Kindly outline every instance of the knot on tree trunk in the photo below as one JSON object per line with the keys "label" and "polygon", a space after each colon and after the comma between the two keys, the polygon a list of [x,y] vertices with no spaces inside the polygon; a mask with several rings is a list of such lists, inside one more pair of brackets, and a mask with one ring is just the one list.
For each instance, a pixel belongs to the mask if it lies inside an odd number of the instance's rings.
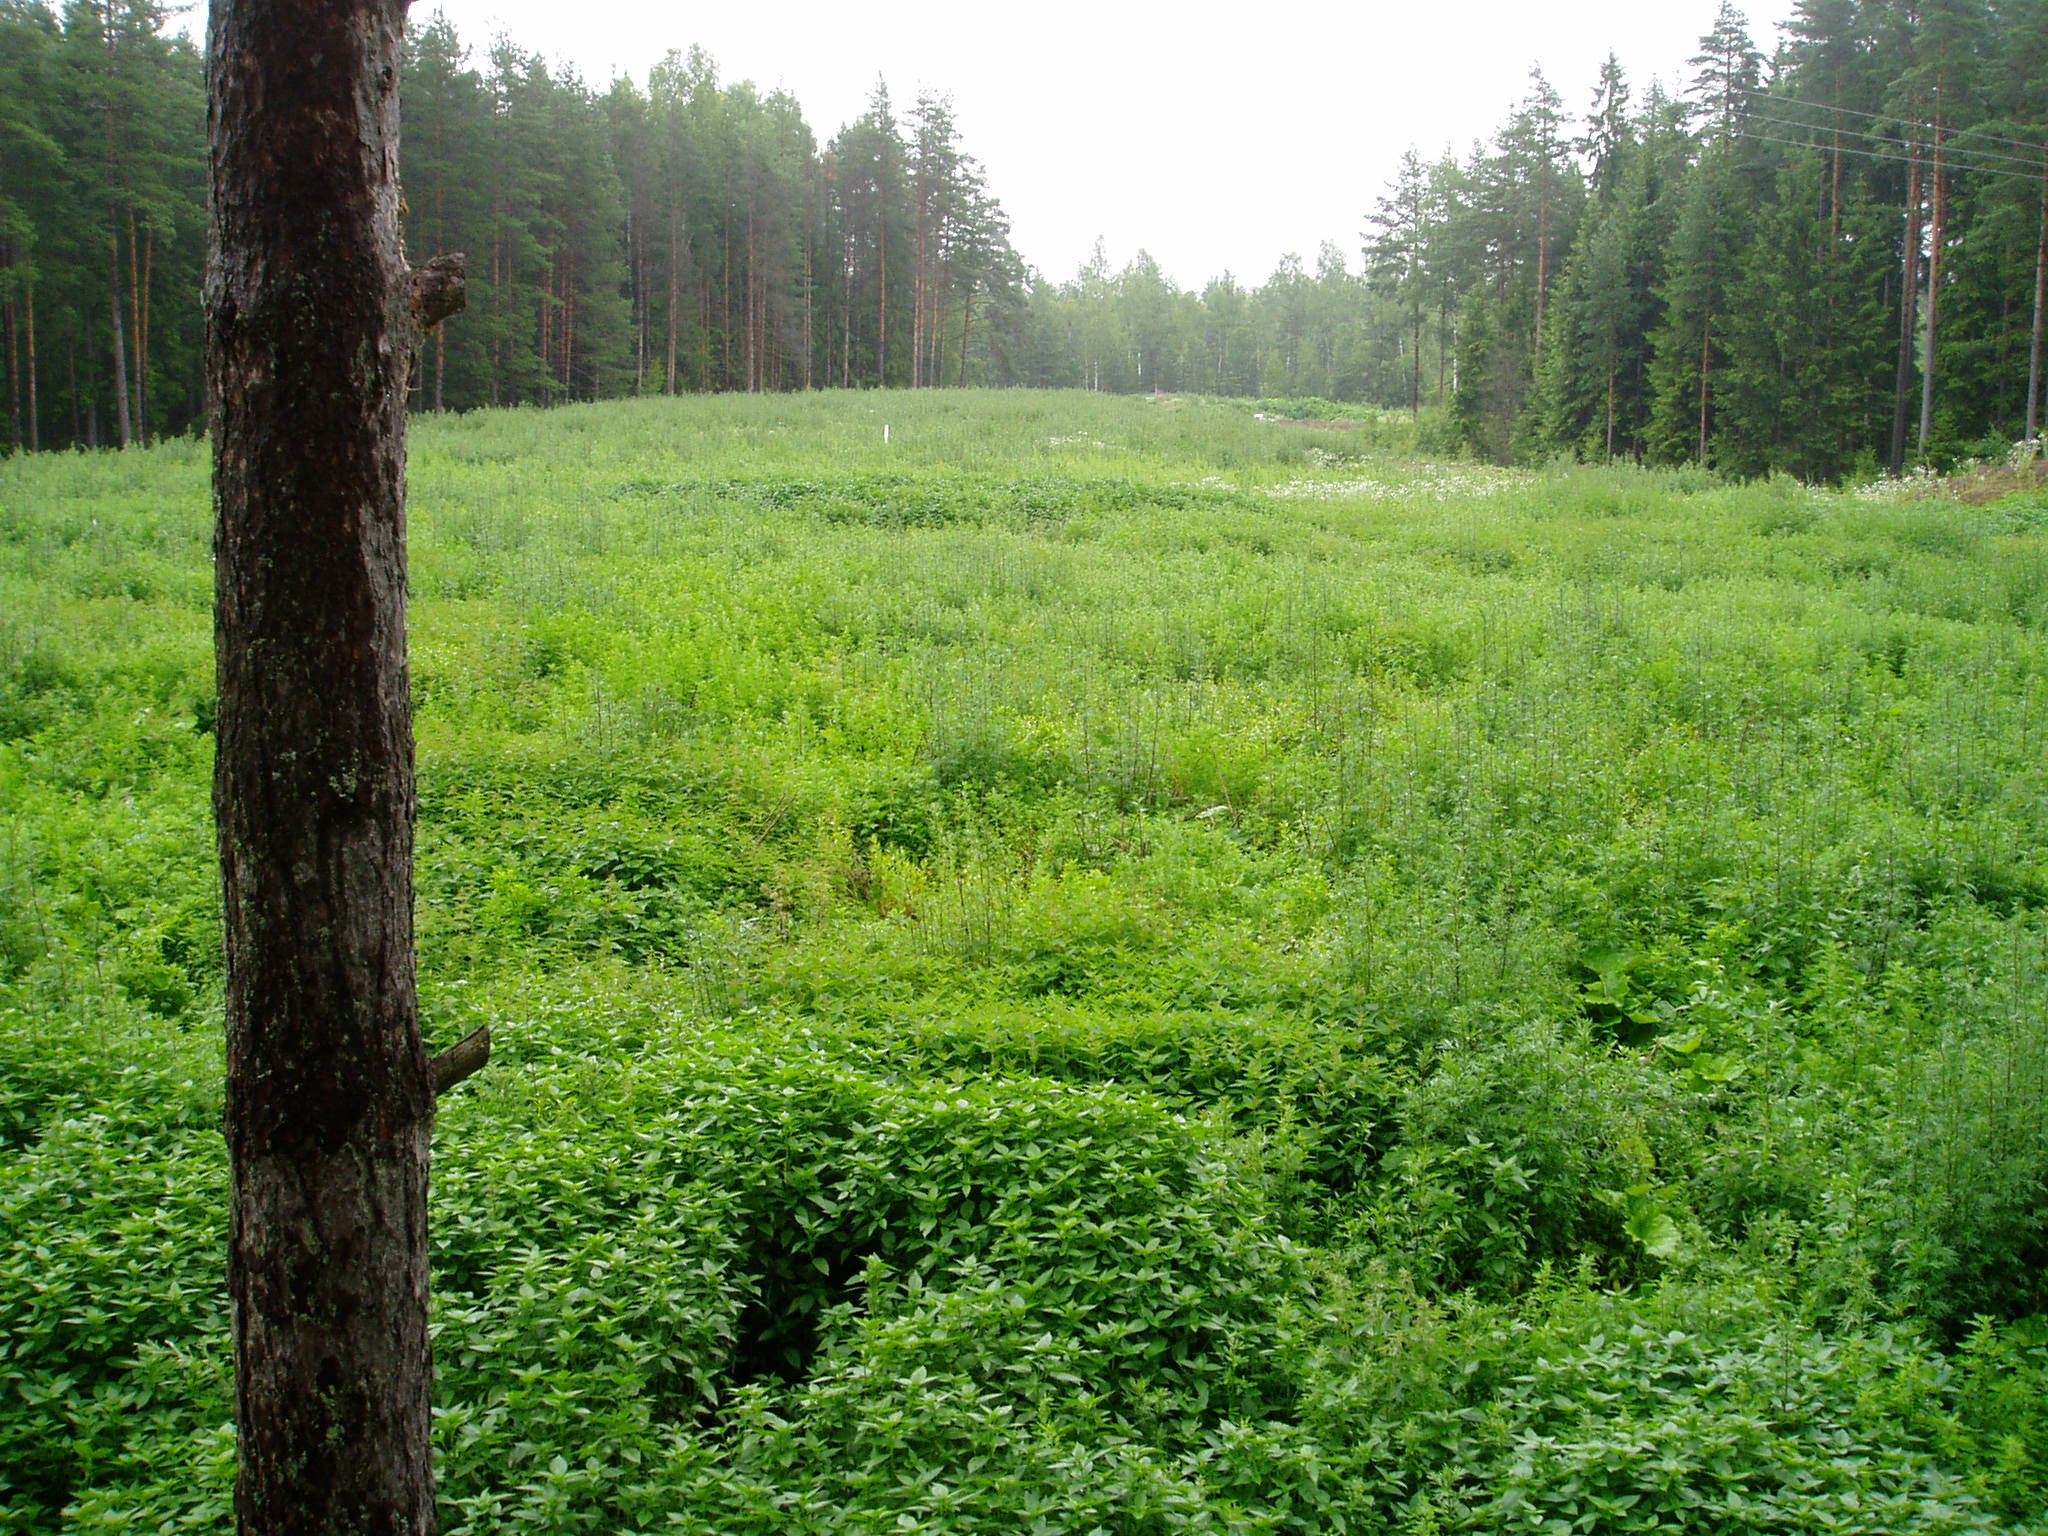
{"label": "knot on tree trunk", "polygon": [[411,269],[409,276],[411,309],[422,331],[430,330],[441,321],[463,309],[466,303],[466,257],[462,252],[433,256],[424,265]]}

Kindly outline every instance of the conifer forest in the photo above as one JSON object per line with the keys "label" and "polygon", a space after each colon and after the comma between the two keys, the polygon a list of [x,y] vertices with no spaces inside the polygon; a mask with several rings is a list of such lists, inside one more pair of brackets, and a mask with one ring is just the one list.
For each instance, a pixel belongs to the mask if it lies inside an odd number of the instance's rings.
{"label": "conifer forest", "polygon": [[[690,392],[1015,385],[1332,400],[1423,412],[1432,444],[1504,463],[1566,455],[1823,479],[2001,454],[2039,429],[2044,256],[2048,238],[2048,6],[1966,0],[1807,0],[1768,56],[1729,6],[1700,40],[1681,93],[1634,85],[1610,56],[1591,99],[1575,110],[1537,73],[1490,137],[1463,156],[1410,153],[1384,190],[1359,189],[1359,238],[1283,256],[1265,277],[1218,272],[1184,289],[1142,252],[1120,271],[1099,257],[1068,277],[1030,271],[1012,247],[1000,198],[937,93],[900,105],[879,82],[866,112],[823,143],[793,98],[722,80],[716,62],[692,49],[599,89],[502,38],[481,54],[440,17],[421,17],[408,43],[402,171],[410,247],[471,254],[471,306],[419,373],[416,402],[426,411]],[[154,2],[7,0],[0,12],[0,313],[7,355],[8,446],[116,445],[191,430],[203,412],[198,362],[204,115],[198,54]]]}

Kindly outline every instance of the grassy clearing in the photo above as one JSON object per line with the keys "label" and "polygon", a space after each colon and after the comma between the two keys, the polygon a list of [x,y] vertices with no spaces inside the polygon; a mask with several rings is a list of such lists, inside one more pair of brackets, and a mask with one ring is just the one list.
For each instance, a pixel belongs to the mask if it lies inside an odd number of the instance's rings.
{"label": "grassy clearing", "polygon": [[[1967,506],[1615,470],[1509,474],[1407,460],[1395,422],[1339,432],[1265,422],[1234,406],[1046,394],[662,400],[420,423],[414,446],[413,658],[421,758],[419,914],[427,1027],[437,1043],[490,1019],[501,1054],[444,1109],[437,1138],[435,1238],[444,1528],[483,1531],[2038,1531],[2048,1498],[2048,992],[2048,511],[2032,489]],[[0,1531],[217,1525],[232,1472],[219,1254],[217,911],[206,800],[211,712],[204,451],[178,443],[147,453],[0,464]]]}

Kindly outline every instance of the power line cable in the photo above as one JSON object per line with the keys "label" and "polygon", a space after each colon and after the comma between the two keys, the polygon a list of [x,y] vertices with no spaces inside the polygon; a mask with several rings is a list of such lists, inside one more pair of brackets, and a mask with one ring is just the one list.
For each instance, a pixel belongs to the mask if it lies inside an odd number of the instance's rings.
{"label": "power line cable", "polygon": [[[1945,142],[1939,147],[1945,163],[1957,169],[1992,175],[2018,175],[2041,179],[2045,168],[2041,157],[2018,157]],[[1817,134],[1842,133],[1866,141],[1890,146],[1902,152],[1905,158],[1932,159],[1935,147],[1858,129],[1840,129],[1757,113],[1749,113],[1746,120],[1786,129],[1798,129]],[[1833,147],[1824,143],[1813,146],[1824,149]],[[2017,170],[2006,170],[2006,166],[2022,167]]]}
{"label": "power line cable", "polygon": [[[1933,123],[1896,114],[1875,113],[1833,104],[1808,101],[1800,98],[1777,95],[1759,90],[1747,93],[1751,99],[1825,112],[1924,129],[1931,133],[1936,129]],[[2042,147],[2041,142],[2015,139],[1993,134],[1984,129],[1943,127],[1942,131],[1953,136],[1978,136],[1994,142],[2038,153]]]}
{"label": "power line cable", "polygon": [[[1737,129],[1736,136],[1754,141],[1781,145],[1822,153],[1833,152],[1833,146],[1815,145],[1809,141],[1792,139],[1754,132],[1747,129]],[[1953,168],[1985,176],[2048,183],[2048,174],[2038,171],[2015,171],[1953,164]],[[1912,162],[1913,156],[1843,146],[1839,152],[1905,166]]]}

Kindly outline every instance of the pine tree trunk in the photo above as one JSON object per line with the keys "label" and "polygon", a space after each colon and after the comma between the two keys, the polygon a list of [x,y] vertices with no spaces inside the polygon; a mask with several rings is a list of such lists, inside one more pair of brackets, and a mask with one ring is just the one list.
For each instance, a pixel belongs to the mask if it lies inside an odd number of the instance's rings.
{"label": "pine tree trunk", "polygon": [[1609,321],[1607,341],[1605,440],[1605,460],[1611,465],[1614,458],[1616,408],[1617,339],[1615,324]]}
{"label": "pine tree trunk", "polygon": [[756,248],[756,215],[754,194],[750,187],[745,240],[745,254],[747,267],[745,287],[745,360],[747,375],[746,390],[757,393],[761,388],[762,364],[756,300],[758,256]]}
{"label": "pine tree trunk", "polygon": [[[2044,312],[2048,312],[2048,144],[2044,144],[2044,175],[2033,301],[2029,373],[2025,415],[2025,438],[2038,444],[2041,428],[2040,412],[2044,323]],[[33,325],[31,304],[30,345],[31,370],[31,420],[33,433]]]}
{"label": "pine tree trunk", "polygon": [[25,439],[23,420],[19,363],[19,333],[20,325],[15,299],[10,293],[4,307],[8,372],[10,434],[11,447],[17,455],[23,448]]}
{"label": "pine tree trunk", "polygon": [[[24,283],[23,288],[23,302],[29,313],[29,453],[38,453],[43,445],[43,433],[39,424],[40,417],[35,400],[35,283]],[[2034,326],[2034,350],[2040,353],[2040,305],[2035,304],[2036,322]]]}
{"label": "pine tree trunk", "polygon": [[215,0],[206,55],[211,114],[212,238],[205,281],[216,514],[217,753],[214,786],[226,938],[226,1132],[231,1162],[228,1271],[236,1358],[239,1475],[235,1510],[242,1536],[423,1536],[433,1530],[426,1198],[435,1081],[419,1035],[414,978],[411,865],[415,797],[405,632],[405,396],[422,328],[460,305],[459,258],[407,275],[400,247],[396,169],[403,0]]}
{"label": "pine tree trunk", "polygon": [[127,448],[132,442],[132,422],[130,417],[123,310],[121,298],[119,237],[120,217],[116,199],[116,135],[114,102],[117,61],[113,2],[107,0],[99,16],[106,57],[106,99],[102,113],[105,136],[105,173],[108,192],[109,276],[109,307],[120,447]]}
{"label": "pine tree trunk", "polygon": [[1714,314],[1715,251],[1710,243],[1708,257],[1706,306],[1702,321],[1702,336],[1698,409],[1698,454],[1701,467],[1708,465],[1711,397],[1711,339]]}
{"label": "pine tree trunk", "polygon": [[967,387],[968,371],[974,302],[974,292],[971,284],[963,300],[963,324],[960,355],[958,386],[963,389]]}
{"label": "pine tree trunk", "polygon": [[119,226],[118,215],[110,211],[109,244],[109,307],[115,392],[117,407],[116,418],[121,448],[130,447],[133,438],[120,277]]}
{"label": "pine tree trunk", "polygon": [[126,212],[128,243],[130,309],[132,350],[131,355],[134,361],[133,402],[133,419],[137,440],[147,441],[148,432],[145,335],[147,295],[141,272],[134,212],[131,206]]}
{"label": "pine tree trunk", "polygon": [[1895,478],[1903,471],[1912,362],[1912,345],[1917,325],[1921,223],[1920,165],[1917,144],[1912,149],[1906,214],[1907,230],[1902,262],[1901,321],[1895,369],[1894,417],[1888,456],[1888,470]]}
{"label": "pine tree trunk", "polygon": [[1921,406],[1917,444],[1919,456],[1924,460],[1931,431],[1934,399],[1942,248],[1945,235],[1946,213],[1943,157],[1943,118],[1937,113],[1933,154],[1926,313],[1922,343]]}
{"label": "pine tree trunk", "polygon": [[1420,345],[1422,330],[1422,315],[1420,309],[1412,311],[1411,340],[1411,412],[1419,417],[1420,399],[1421,361]]}
{"label": "pine tree trunk", "polygon": [[677,389],[677,358],[680,305],[680,243],[681,213],[678,204],[671,202],[668,276],[665,372],[665,394],[674,395]]}
{"label": "pine tree trunk", "polygon": [[138,432],[146,438],[149,427],[149,419],[146,412],[150,356],[151,297],[153,273],[154,227],[145,226],[141,272],[137,301],[139,312],[137,362]]}
{"label": "pine tree trunk", "polygon": [[1537,281],[1534,344],[1534,364],[1539,367],[1542,361],[1546,314],[1548,267],[1549,169],[1547,160],[1539,177],[1538,219]]}

